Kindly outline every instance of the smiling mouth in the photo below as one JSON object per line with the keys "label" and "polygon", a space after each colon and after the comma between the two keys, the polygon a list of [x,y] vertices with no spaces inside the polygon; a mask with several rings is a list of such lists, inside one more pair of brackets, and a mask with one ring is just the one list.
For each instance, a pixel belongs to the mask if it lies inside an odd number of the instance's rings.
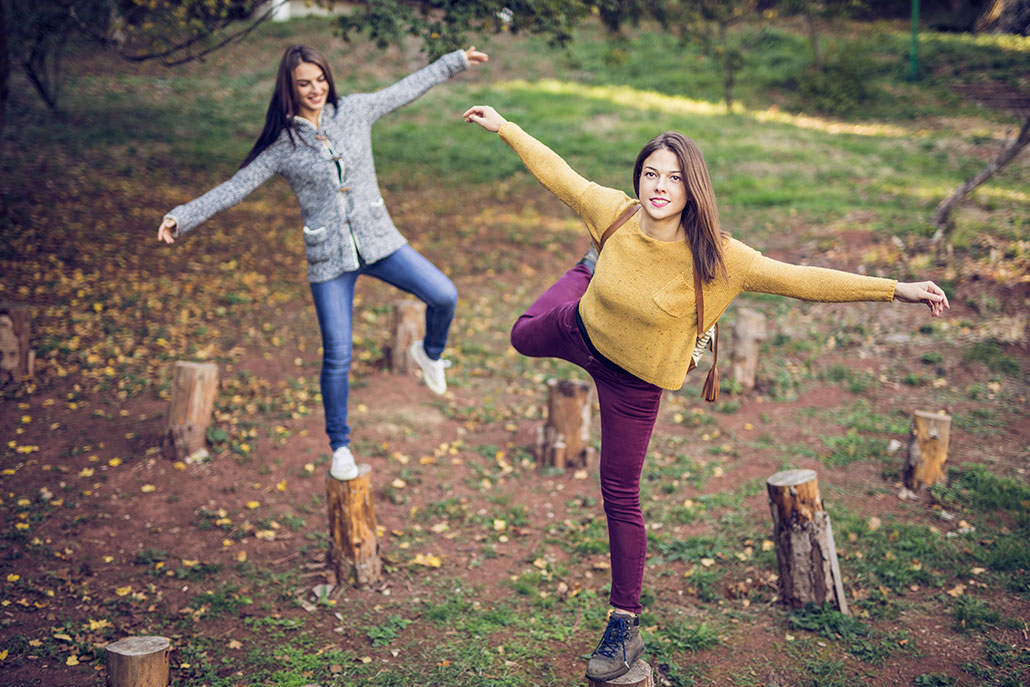
{"label": "smiling mouth", "polygon": [[648,200],[650,200],[651,204],[657,207],[664,207],[668,205],[671,201],[667,199],[663,198],[652,198]]}

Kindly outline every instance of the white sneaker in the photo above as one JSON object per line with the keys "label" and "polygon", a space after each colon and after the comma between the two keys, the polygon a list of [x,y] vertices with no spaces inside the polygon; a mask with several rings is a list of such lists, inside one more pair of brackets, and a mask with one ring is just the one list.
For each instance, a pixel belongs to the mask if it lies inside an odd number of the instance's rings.
{"label": "white sneaker", "polygon": [[332,462],[330,469],[330,474],[333,478],[343,481],[354,479],[358,474],[358,469],[354,459],[353,455],[348,446],[341,446],[334,451]]}
{"label": "white sneaker", "polygon": [[438,395],[445,394],[447,387],[445,369],[451,365],[451,360],[432,360],[425,352],[422,341],[416,340],[412,344],[409,350],[410,355],[422,371],[425,384],[432,392]]}

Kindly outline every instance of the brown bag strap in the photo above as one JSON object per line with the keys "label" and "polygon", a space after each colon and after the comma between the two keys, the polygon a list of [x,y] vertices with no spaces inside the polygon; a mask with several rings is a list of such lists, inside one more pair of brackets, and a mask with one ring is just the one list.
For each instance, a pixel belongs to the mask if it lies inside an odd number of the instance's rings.
{"label": "brown bag strap", "polygon": [[[703,388],[703,394],[706,401],[713,402],[717,400],[720,388],[717,366],[718,362],[718,325],[717,322],[714,326],[714,334],[711,341],[711,346],[713,353],[713,364],[706,378]],[[704,302],[701,277],[698,263],[695,256],[693,263],[693,274],[695,301],[698,321],[697,326],[697,337],[700,338],[706,330],[704,326]]]}
{"label": "brown bag strap", "polygon": [[605,230],[596,246],[599,254],[612,234],[613,234],[640,209],[640,203],[634,203],[620,214],[620,216]]}

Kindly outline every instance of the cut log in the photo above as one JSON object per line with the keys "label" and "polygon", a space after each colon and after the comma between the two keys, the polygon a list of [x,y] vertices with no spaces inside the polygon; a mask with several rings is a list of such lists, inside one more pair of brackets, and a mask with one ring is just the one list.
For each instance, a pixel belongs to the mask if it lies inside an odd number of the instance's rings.
{"label": "cut log", "polygon": [[737,312],[736,318],[733,328],[731,364],[731,369],[733,377],[743,390],[749,390],[754,388],[758,364],[759,353],[761,342],[767,338],[766,318],[763,313],[741,307]]}
{"label": "cut log", "polygon": [[651,667],[648,663],[639,658],[630,668],[629,672],[615,679],[606,681],[601,681],[587,680],[589,687],[606,687],[610,686],[627,687],[654,687],[655,683]]}
{"label": "cut log", "polygon": [[594,468],[596,451],[589,445],[592,390],[591,383],[579,380],[558,380],[553,378],[547,381],[548,393],[548,409],[546,423],[538,428],[536,453],[540,465],[561,468]]}
{"label": "cut log", "polygon": [[781,601],[793,607],[800,607],[810,602],[819,605],[829,602],[841,612],[848,614],[830,520],[823,508],[815,470],[799,469],[776,473],[767,480],[767,492],[773,524],[773,539],[775,543],[778,563]]}
{"label": "cut log", "polygon": [[142,636],[125,638],[106,646],[107,666],[107,687],[166,687],[169,680],[169,656],[171,648],[170,639],[158,636]]}
{"label": "cut log", "polygon": [[941,413],[933,413],[922,411],[914,411],[908,447],[908,452],[904,475],[904,482],[907,488],[914,492],[924,487],[928,487],[946,478],[946,463],[950,439],[951,416]]}
{"label": "cut log", "polygon": [[405,299],[392,302],[393,318],[392,338],[389,347],[387,358],[390,370],[396,373],[410,373],[415,365],[409,354],[409,349],[413,341],[420,341],[424,340],[426,327],[425,318],[426,304],[420,301],[411,299]]}
{"label": "cut log", "polygon": [[30,308],[24,304],[0,303],[0,384],[10,381],[16,384],[33,375],[35,358],[35,353],[30,347]]}
{"label": "cut log", "polygon": [[372,489],[369,464],[360,464],[358,468],[358,476],[350,480],[340,481],[327,474],[326,479],[327,503],[330,534],[329,563],[335,574],[337,586],[350,585],[357,587],[365,587],[379,580],[382,568],[379,552],[376,520],[371,495]]}
{"label": "cut log", "polygon": [[210,424],[213,406],[218,387],[218,367],[213,363],[201,363],[178,361],[175,365],[172,378],[171,396],[162,448],[163,456],[173,460],[181,460],[205,447],[207,429]]}

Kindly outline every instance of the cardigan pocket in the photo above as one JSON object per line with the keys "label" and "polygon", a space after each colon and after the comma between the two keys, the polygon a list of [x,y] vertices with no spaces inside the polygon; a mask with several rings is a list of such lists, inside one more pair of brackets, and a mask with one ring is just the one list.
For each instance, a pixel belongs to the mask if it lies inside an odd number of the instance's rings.
{"label": "cardigan pocket", "polygon": [[313,230],[306,226],[303,229],[307,261],[312,264],[327,261],[331,255],[332,243],[330,240],[330,232],[324,227]]}
{"label": "cardigan pocket", "polygon": [[695,299],[693,291],[693,283],[682,276],[678,276],[670,281],[662,288],[653,295],[652,299],[659,308],[672,317],[679,318],[695,312]]}

